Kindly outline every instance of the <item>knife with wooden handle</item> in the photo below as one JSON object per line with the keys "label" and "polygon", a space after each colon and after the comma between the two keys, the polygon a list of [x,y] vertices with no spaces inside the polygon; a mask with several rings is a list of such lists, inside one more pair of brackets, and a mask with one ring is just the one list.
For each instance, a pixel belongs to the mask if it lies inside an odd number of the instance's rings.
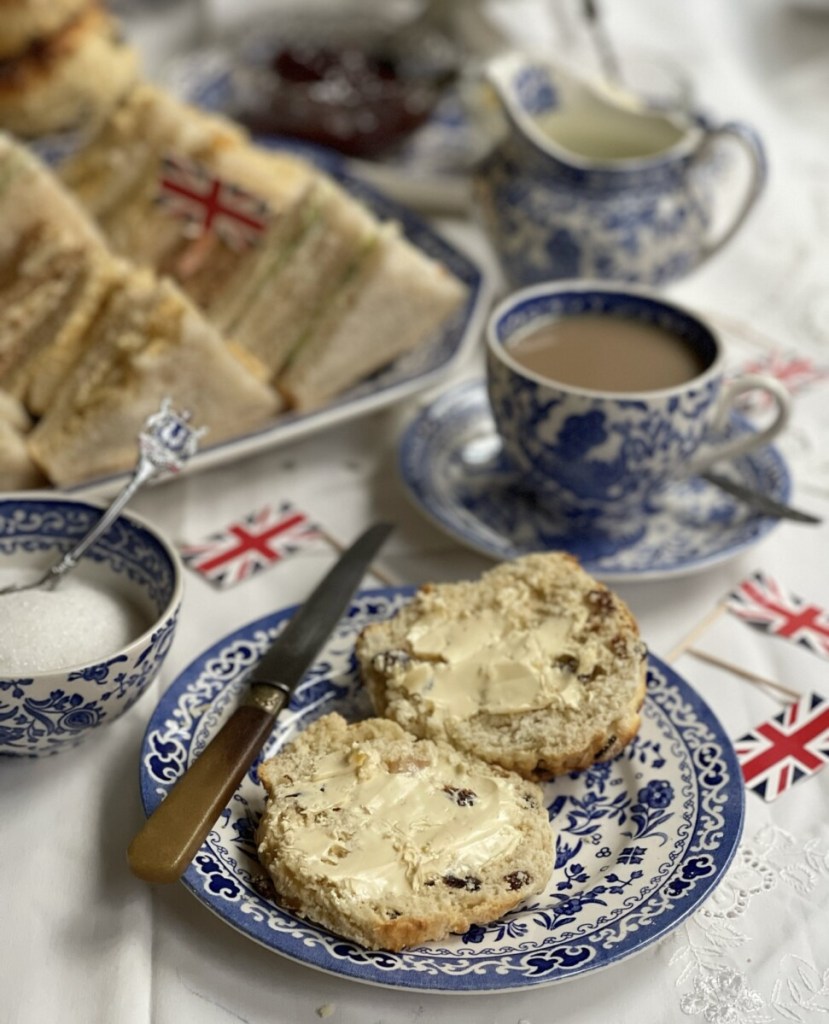
{"label": "knife with wooden handle", "polygon": [[382,523],[369,528],[346,550],[250,673],[248,696],[174,786],[132,840],[127,853],[129,867],[136,876],[150,883],[170,883],[180,878],[266,741],[279,711],[285,706],[346,609],[356,589],[393,527]]}

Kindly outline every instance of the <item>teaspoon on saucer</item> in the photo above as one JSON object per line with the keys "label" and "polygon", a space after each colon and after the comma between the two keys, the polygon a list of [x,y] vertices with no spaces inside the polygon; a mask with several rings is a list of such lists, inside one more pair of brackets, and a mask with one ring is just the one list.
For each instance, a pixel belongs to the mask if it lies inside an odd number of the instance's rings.
{"label": "teaspoon on saucer", "polygon": [[759,512],[763,514],[808,524],[819,524],[823,521],[818,517],[795,508],[778,501],[768,495],[750,488],[721,474],[709,470],[699,473],[700,477],[715,486],[725,491]]}

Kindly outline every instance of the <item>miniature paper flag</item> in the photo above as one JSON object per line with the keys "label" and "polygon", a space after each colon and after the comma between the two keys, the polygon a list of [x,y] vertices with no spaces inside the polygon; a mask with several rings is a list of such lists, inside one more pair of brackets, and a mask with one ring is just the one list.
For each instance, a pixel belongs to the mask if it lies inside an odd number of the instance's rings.
{"label": "miniature paper flag", "polygon": [[761,572],[757,572],[740,584],[736,590],[729,595],[725,605],[731,612],[756,628],[768,634],[790,640],[806,647],[823,658],[829,658],[829,616],[824,609],[787,592],[778,582]]}
{"label": "miniature paper flag", "polygon": [[829,760],[829,704],[819,694],[811,693],[788,705],[777,715],[744,736],[734,744],[746,786],[770,802],[795,783],[819,771]]}
{"label": "miniature paper flag", "polygon": [[162,160],[158,184],[158,200],[174,215],[184,220],[188,226],[188,235],[196,239],[212,231],[235,251],[256,243],[266,228],[269,209],[265,202],[252,194],[213,175],[200,163],[172,156],[164,156]]}
{"label": "miniature paper flag", "polygon": [[231,524],[222,531],[210,535],[204,541],[182,547],[181,552],[184,563],[220,589],[226,589],[270,567],[323,537],[322,531],[306,515],[286,501],[276,507],[267,505]]}
{"label": "miniature paper flag", "polygon": [[[796,395],[813,384],[829,378],[829,367],[819,365],[809,358],[795,353],[785,353],[778,350],[747,362],[740,368],[740,374],[759,374],[776,378],[792,395]],[[767,392],[753,391],[745,395],[746,405],[750,407],[764,406],[772,401],[771,397]]]}
{"label": "miniature paper flag", "polygon": [[786,386],[791,394],[795,394],[803,390],[811,384],[829,378],[829,367],[822,367],[809,358],[796,353],[785,353],[778,350],[748,362],[742,367],[741,374],[761,374],[774,377]]}

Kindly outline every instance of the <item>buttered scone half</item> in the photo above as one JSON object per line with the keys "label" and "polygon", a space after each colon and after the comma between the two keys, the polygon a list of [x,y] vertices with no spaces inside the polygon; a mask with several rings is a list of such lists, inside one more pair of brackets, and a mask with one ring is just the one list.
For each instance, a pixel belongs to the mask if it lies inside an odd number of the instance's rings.
{"label": "buttered scone half", "polygon": [[546,886],[553,867],[552,837],[540,787],[516,775],[461,753],[446,743],[417,739],[391,721],[375,718],[349,725],[339,714],[329,714],[311,725],[277,755],[260,766],[258,774],[269,796],[257,831],[258,855],[272,880],[281,903],[302,916],[368,948],[396,950],[466,931],[471,925],[491,922]]}
{"label": "buttered scone half", "polygon": [[575,558],[562,552],[529,555],[494,567],[476,581],[423,585],[393,619],[365,627],[355,647],[363,679],[377,714],[390,718],[417,736],[448,741],[459,750],[540,781],[615,757],[638,731],[646,684],[647,650],[631,611],[619,597],[583,570]]}

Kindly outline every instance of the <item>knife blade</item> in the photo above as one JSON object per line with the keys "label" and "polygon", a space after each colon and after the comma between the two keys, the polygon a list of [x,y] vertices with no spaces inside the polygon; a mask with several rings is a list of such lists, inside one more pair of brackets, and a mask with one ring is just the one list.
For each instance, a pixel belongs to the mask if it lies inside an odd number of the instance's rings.
{"label": "knife blade", "polygon": [[823,521],[812,514],[800,511],[718,473],[709,470],[698,473],[701,478],[718,487],[764,514],[776,517],[809,524],[819,524]]}
{"label": "knife blade", "polygon": [[132,873],[150,883],[169,883],[179,880],[270,734],[277,714],[287,703],[341,617],[370,564],[393,528],[390,524],[378,523],[368,529],[347,549],[293,617],[277,639],[249,673],[247,697],[148,818],[128,847],[127,860]]}

